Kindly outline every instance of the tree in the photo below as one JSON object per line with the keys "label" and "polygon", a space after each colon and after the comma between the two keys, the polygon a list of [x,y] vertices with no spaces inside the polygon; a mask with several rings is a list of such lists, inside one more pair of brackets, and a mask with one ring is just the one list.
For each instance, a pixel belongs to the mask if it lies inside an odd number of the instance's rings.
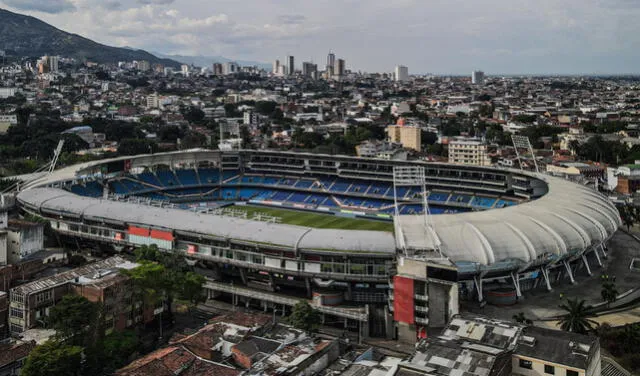
{"label": "tree", "polygon": [[139,341],[135,331],[131,330],[125,330],[120,332],[116,331],[106,336],[103,341],[99,349],[102,360],[101,359],[102,373],[110,373],[120,368],[129,362],[133,354],[137,352]]}
{"label": "tree", "polygon": [[259,101],[255,103],[255,111],[260,114],[265,116],[269,116],[273,114],[277,106],[277,103],[273,101]]}
{"label": "tree", "polygon": [[603,300],[607,302],[607,306],[616,301],[618,293],[615,283],[615,276],[610,276],[605,274],[601,276],[602,286],[601,295]]}
{"label": "tree", "polygon": [[49,318],[51,327],[56,330],[56,335],[60,340],[75,345],[80,345],[85,343],[89,339],[85,336],[90,332],[90,327],[95,323],[98,316],[98,305],[89,301],[84,297],[73,294],[66,294],[59,303],[52,307]]}
{"label": "tree", "polygon": [[157,151],[157,145],[155,142],[143,139],[123,139],[120,143],[118,147],[118,155],[128,155],[149,154],[153,153]]}
{"label": "tree", "polygon": [[566,303],[559,306],[562,310],[568,312],[560,318],[560,325],[561,329],[567,331],[581,334],[585,334],[596,326],[596,322],[588,318],[590,315],[584,300],[570,299]]}
{"label": "tree", "polygon": [[520,324],[528,325],[528,326],[533,324],[533,321],[525,316],[524,312],[519,312],[519,313],[512,316],[513,320]]}
{"label": "tree", "polygon": [[205,117],[205,113],[200,109],[196,107],[192,106],[182,112],[185,119],[186,120],[191,123],[199,123],[203,121]]}
{"label": "tree", "polygon": [[29,355],[24,366],[21,371],[21,376],[38,376],[61,375],[67,375],[72,376],[81,374],[82,347],[76,346],[71,346],[55,341],[50,340],[35,348]]}
{"label": "tree", "polygon": [[319,312],[311,307],[307,301],[299,301],[293,308],[292,313],[289,318],[290,324],[299,329],[309,332],[315,332],[320,327],[320,323],[321,317]]}
{"label": "tree", "polygon": [[203,288],[205,282],[205,278],[201,275],[193,272],[187,272],[184,277],[181,283],[181,289],[180,294],[183,299],[187,300],[194,305],[204,301],[206,296],[203,293],[204,289]]}

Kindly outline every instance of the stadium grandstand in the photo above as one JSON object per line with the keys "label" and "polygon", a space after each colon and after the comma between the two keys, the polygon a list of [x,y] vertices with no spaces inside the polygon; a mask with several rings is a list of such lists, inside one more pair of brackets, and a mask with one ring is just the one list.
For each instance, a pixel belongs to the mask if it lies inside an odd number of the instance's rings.
{"label": "stadium grandstand", "polygon": [[[154,243],[163,251],[181,253],[206,272],[208,295],[269,309],[292,306],[300,299],[311,299],[326,318],[337,318],[347,329],[358,330],[362,336],[415,337],[441,326],[458,312],[459,300],[490,302],[494,299],[515,300],[526,290],[551,287],[554,283],[573,283],[575,272],[590,273],[607,253],[606,243],[621,224],[617,210],[605,197],[588,188],[553,177],[514,170],[448,164],[381,160],[287,152],[193,150],[97,161],[60,169],[23,185],[16,199],[21,212],[45,217],[60,237],[107,246],[119,252]],[[409,167],[423,171],[423,184],[394,185],[394,168]]]}

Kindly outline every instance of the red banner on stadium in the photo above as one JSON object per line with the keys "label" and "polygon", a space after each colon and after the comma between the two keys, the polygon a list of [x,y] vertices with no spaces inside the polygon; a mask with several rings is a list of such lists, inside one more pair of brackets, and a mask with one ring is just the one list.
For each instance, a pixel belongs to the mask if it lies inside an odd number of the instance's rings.
{"label": "red banner on stadium", "polygon": [[151,230],[151,237],[155,239],[163,240],[172,241],[174,240],[174,236],[171,232],[156,230]]}
{"label": "red banner on stadium", "polygon": [[129,226],[128,232],[130,235],[134,235],[146,237],[149,237],[150,231],[150,230],[146,228],[142,228],[133,226]]}
{"label": "red banner on stadium", "polygon": [[414,323],[414,281],[411,279],[398,276],[394,276],[394,321],[412,324]]}

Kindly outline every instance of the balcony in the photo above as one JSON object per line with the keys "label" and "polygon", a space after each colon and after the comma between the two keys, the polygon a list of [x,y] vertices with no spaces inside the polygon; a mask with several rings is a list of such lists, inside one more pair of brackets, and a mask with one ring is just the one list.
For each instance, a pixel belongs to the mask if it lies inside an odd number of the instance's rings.
{"label": "balcony", "polygon": [[414,299],[421,301],[429,302],[428,301],[428,296],[426,295],[415,294],[414,297]]}

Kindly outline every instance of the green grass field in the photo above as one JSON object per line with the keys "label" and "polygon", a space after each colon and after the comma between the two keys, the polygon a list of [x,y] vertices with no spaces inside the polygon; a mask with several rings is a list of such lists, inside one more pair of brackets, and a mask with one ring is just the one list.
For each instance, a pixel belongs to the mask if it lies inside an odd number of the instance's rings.
{"label": "green grass field", "polygon": [[325,214],[276,208],[245,205],[247,206],[234,206],[232,209],[246,211],[250,219],[256,213],[268,215],[281,218],[283,223],[288,224],[316,228],[334,229],[365,230],[393,232],[393,222],[363,219],[346,218]]}

